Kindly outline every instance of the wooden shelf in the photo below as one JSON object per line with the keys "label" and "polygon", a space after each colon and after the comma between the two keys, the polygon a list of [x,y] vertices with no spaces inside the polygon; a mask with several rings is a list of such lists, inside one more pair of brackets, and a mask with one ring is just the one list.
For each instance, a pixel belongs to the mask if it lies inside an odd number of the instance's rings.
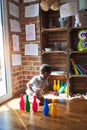
{"label": "wooden shelf", "polygon": [[64,27],[62,28],[52,28],[44,29],[43,27],[42,32],[42,33],[49,32],[56,32],[60,31],[58,32],[64,31],[68,31],[68,27]]}
{"label": "wooden shelf", "polygon": [[74,54],[72,53],[76,54],[74,53],[80,54],[84,53],[85,55],[87,52],[87,51],[69,51],[69,54]]}
{"label": "wooden shelf", "polygon": [[86,77],[87,79],[87,75],[81,75],[83,74],[76,75],[72,74],[72,76],[70,73],[69,78],[74,78],[79,77],[83,78],[81,77]]}
{"label": "wooden shelf", "polygon": [[85,27],[69,27],[69,31],[76,30],[83,29],[87,28],[87,26],[83,26]]}
{"label": "wooden shelf", "polygon": [[47,54],[52,53],[50,54],[54,53],[52,54],[57,53],[62,53],[67,54],[67,51],[47,51],[49,52],[45,51],[42,51],[42,54]]}
{"label": "wooden shelf", "polygon": [[67,79],[66,75],[51,75],[51,79],[54,79],[59,80],[57,79],[67,81]]}
{"label": "wooden shelf", "polygon": [[[50,11],[47,13],[42,11],[41,31],[41,35],[42,53],[42,61],[43,63],[47,63],[51,65],[53,69],[54,70],[63,71],[67,73],[64,75],[52,75],[52,80],[53,78],[58,79],[67,79],[67,82],[69,82],[69,86],[70,88],[69,92],[72,93],[78,92],[81,93],[85,93],[87,90],[87,75],[82,75],[80,70],[79,73],[81,73],[81,74],[77,75],[74,74],[75,70],[74,70],[73,66],[70,61],[71,61],[72,58],[75,62],[77,64],[85,66],[87,69],[87,51],[78,51],[78,44],[80,39],[79,36],[78,37],[80,31],[87,30],[87,27],[84,26],[80,27],[72,27],[73,22],[72,19],[68,19],[66,27],[60,27],[60,24],[58,20],[58,17],[60,17],[59,12],[60,11],[56,12],[55,11],[51,12]],[[65,42],[66,44],[66,49],[64,50],[60,49],[62,48],[62,43]],[[50,48],[54,51],[48,51],[50,52],[44,51],[45,48]],[[55,41],[58,46],[59,44],[58,48],[59,47],[57,51],[55,51],[57,48],[57,45],[55,48]],[[53,28],[48,28],[50,27],[55,27]],[[51,18],[51,23],[50,21]],[[74,90],[72,89],[75,88]],[[71,73],[73,74],[70,74]],[[84,91],[81,91],[82,90]]]}

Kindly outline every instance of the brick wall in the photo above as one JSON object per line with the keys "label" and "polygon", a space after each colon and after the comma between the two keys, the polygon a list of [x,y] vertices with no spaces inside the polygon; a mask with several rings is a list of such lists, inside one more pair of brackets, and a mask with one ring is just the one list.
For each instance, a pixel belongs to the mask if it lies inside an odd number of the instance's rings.
{"label": "brick wall", "polygon": [[[10,50],[11,64],[11,68],[12,84],[12,88],[13,96],[17,95],[24,91],[25,91],[26,87],[26,83],[35,75],[39,74],[39,68],[41,64],[41,53],[40,36],[40,19],[38,15],[38,17],[30,18],[25,18],[25,6],[29,5],[30,4],[35,4],[35,2],[28,3],[24,4],[22,0],[18,3],[12,0],[8,0],[8,20],[9,26],[8,24],[9,30],[9,38]],[[34,41],[26,41],[25,36],[25,25],[30,23],[35,23],[36,29],[36,40]],[[26,56],[25,53],[25,44],[29,44],[32,43],[36,43],[38,44],[39,52],[38,51],[39,55],[37,56]],[[14,17],[9,14],[9,2],[11,2],[18,6],[19,6],[20,14],[19,18]],[[21,32],[11,32],[10,27],[10,19],[14,19],[20,21],[21,27]],[[12,34],[16,34],[19,35],[19,39],[20,49],[19,51],[13,51]],[[12,66],[12,54],[21,54],[22,58],[22,64],[17,66]]]}

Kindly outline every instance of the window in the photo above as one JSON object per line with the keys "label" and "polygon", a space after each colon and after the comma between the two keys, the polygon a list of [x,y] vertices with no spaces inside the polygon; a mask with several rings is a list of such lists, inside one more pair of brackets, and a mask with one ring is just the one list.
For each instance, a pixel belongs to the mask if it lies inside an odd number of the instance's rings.
{"label": "window", "polygon": [[10,69],[9,50],[8,34],[8,25],[7,14],[7,10],[6,12],[7,8],[7,5],[6,0],[0,0],[0,104],[10,98],[11,98],[12,93],[11,90],[11,80]]}

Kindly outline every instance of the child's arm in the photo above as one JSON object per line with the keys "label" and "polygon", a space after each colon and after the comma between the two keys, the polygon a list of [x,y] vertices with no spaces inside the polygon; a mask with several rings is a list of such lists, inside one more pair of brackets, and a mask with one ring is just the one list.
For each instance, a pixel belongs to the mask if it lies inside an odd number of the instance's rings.
{"label": "child's arm", "polygon": [[56,96],[60,95],[59,94],[57,90],[57,92],[53,92],[50,87],[51,86],[48,86],[44,88],[44,94],[49,93],[47,94],[52,94]]}
{"label": "child's arm", "polygon": [[27,90],[28,88],[30,92],[33,96],[34,94],[35,96],[36,92],[34,92],[32,88],[32,83],[31,85],[28,81],[27,86]]}
{"label": "child's arm", "polygon": [[51,91],[50,86],[46,86],[43,91],[45,95],[45,93],[50,93]]}

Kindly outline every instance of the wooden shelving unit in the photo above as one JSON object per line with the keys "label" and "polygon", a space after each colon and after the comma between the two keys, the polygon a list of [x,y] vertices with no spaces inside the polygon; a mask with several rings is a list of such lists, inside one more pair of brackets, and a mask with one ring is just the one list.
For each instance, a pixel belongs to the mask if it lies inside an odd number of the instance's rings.
{"label": "wooden shelving unit", "polygon": [[[85,74],[83,74],[83,75],[79,73],[78,75],[74,73],[73,74],[71,63],[71,59],[74,59],[76,63],[81,64],[87,66],[87,51],[79,51],[77,48],[78,40],[78,35],[79,31],[87,29],[85,26],[79,27],[73,27],[69,25],[71,25],[71,21],[69,18],[67,22],[68,24],[68,25],[64,27],[60,27],[60,24],[58,20],[59,16],[59,12],[57,11],[53,11],[49,10],[48,12],[41,11],[41,36],[42,54],[42,63],[47,63],[51,65],[54,72],[55,71],[64,71],[65,73],[61,75],[52,75],[51,77],[53,83],[53,79],[58,79],[67,81],[69,86],[69,94],[75,94],[79,93],[81,94],[85,94],[87,90],[87,75]],[[45,51],[45,48],[50,48],[53,50],[49,51]],[[50,27],[50,19],[53,21],[51,24],[54,27]]]}
{"label": "wooden shelving unit", "polygon": [[[87,73],[82,73],[78,72],[80,73],[78,74],[75,73],[70,61],[72,58],[73,59],[74,59],[76,67],[78,67],[78,65],[82,66],[81,65],[86,67],[87,69],[87,53],[86,49],[85,51],[83,46],[83,49],[84,50],[78,50],[78,44],[80,40],[78,34],[79,36],[79,32],[86,30],[87,30],[87,27],[78,27],[76,28],[71,28],[69,34],[69,62],[70,62],[69,69],[69,82],[70,86],[69,89],[69,93],[74,94],[78,94],[76,93],[82,94],[86,94],[87,88]],[[79,70],[82,70],[84,72],[82,68]],[[81,40],[81,44],[82,46],[82,42]]]}
{"label": "wooden shelving unit", "polygon": [[[67,82],[67,74],[68,58],[68,26],[62,27],[61,29],[60,24],[58,20],[59,11],[53,11],[49,10],[48,12],[45,12],[41,10],[41,37],[42,53],[42,63],[46,63],[50,65],[51,65],[52,69],[52,71],[62,71],[65,73],[63,74],[57,74],[59,75],[55,74],[51,75],[51,82],[52,84],[54,79],[59,80],[57,79]],[[51,51],[45,51],[45,48],[51,48]],[[52,19],[52,27],[48,26],[50,25],[50,19]]]}

